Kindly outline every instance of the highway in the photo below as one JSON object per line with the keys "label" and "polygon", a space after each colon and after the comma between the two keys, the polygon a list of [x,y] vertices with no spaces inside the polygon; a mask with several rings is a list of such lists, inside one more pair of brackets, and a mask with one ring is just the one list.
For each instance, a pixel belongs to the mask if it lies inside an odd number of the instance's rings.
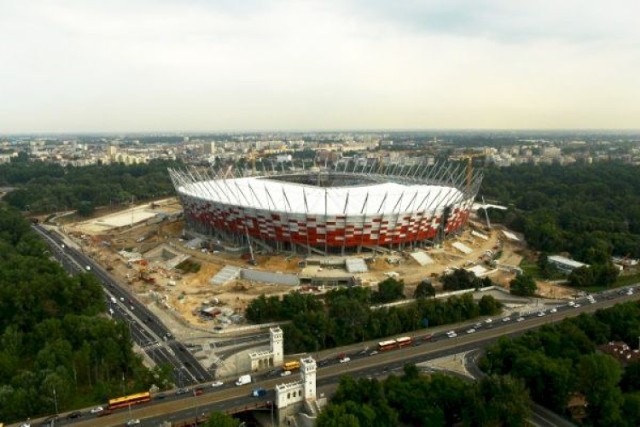
{"label": "highway", "polygon": [[204,368],[182,343],[178,342],[160,320],[131,294],[128,289],[124,288],[105,271],[92,259],[64,242],[64,237],[55,232],[49,232],[38,224],[33,224],[32,228],[41,236],[50,248],[52,254],[70,274],[89,273],[94,274],[103,285],[106,297],[107,313],[116,319],[122,320],[128,324],[133,341],[144,350],[147,355],[155,362],[159,364],[167,363],[174,368],[175,383],[181,386],[186,386],[212,380],[214,376]]}
{"label": "highway", "polygon": [[[579,307],[566,305],[558,307],[556,312],[547,311],[542,315],[537,312],[522,314],[523,320],[519,321],[515,318],[507,321],[498,318],[477,328],[472,324],[458,325],[453,329],[458,337],[448,338],[444,328],[435,329],[432,339],[426,342],[416,340],[415,345],[401,349],[375,354],[362,351],[346,353],[352,360],[347,363],[338,363],[336,356],[318,360],[317,384],[319,392],[334,388],[341,375],[363,376],[365,377],[384,376],[394,372],[400,372],[405,363],[418,363],[471,350],[482,348],[504,336],[516,336],[535,328],[583,313],[589,313],[598,309],[610,307],[617,303],[637,300],[640,296],[640,290],[636,289],[631,295],[617,290],[594,295],[594,304],[585,298],[576,301]],[[284,378],[263,374],[254,377],[254,383],[236,388],[233,384],[225,384],[219,388],[202,384],[203,394],[198,396],[191,394],[178,395],[167,393],[158,394],[151,403],[131,408],[130,412],[125,408],[105,417],[86,415],[77,420],[67,420],[63,418],[55,425],[72,424],[78,427],[92,426],[99,427],[122,425],[130,418],[137,418],[141,420],[141,426],[156,426],[160,421],[170,419],[187,419],[213,410],[224,411],[240,408],[268,405],[274,398],[273,389],[276,384],[297,380],[296,376]],[[249,397],[251,390],[257,387],[262,387],[270,391],[267,396],[260,398]],[[539,419],[537,424],[544,426],[551,421]],[[476,332],[467,333],[472,327]]]}

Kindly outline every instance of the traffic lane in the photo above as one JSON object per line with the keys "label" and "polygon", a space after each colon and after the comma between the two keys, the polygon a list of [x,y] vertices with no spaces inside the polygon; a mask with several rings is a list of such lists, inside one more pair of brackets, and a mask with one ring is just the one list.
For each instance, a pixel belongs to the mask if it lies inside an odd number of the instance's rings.
{"label": "traffic lane", "polygon": [[[559,320],[566,317],[576,316],[583,312],[589,312],[594,311],[598,308],[605,308],[620,302],[636,300],[637,296],[633,295],[614,300],[609,300],[596,306],[590,305],[573,310],[544,317],[534,317],[527,322],[517,323],[512,323],[506,334],[502,334],[505,330],[497,329],[486,330],[475,334],[463,336],[458,339],[445,340],[419,347],[408,347],[398,350],[380,353],[375,356],[335,366],[330,366],[318,369],[318,384],[322,385],[335,383],[343,375],[351,375],[361,371],[383,374],[396,370],[400,371],[405,363],[416,363],[481,347],[496,341],[504,335],[515,336],[548,323],[552,320]],[[162,402],[162,400],[137,408],[133,412],[133,417],[142,419],[150,417],[158,413],[165,414],[185,409],[180,406],[187,405],[189,409],[209,403],[221,403],[245,396],[254,388],[259,387],[270,389],[283,381],[279,377],[261,381],[244,386],[224,389],[224,393],[208,393],[192,398],[195,400]],[[102,423],[98,419],[94,423],[76,423],[80,426],[86,425],[107,426],[112,424]]]}
{"label": "traffic lane", "polygon": [[200,363],[190,352],[186,351],[186,348],[181,344],[175,341],[173,341],[168,344],[172,350],[177,358],[182,361],[185,366],[192,372],[193,376],[201,382],[213,380],[213,377]]}
{"label": "traffic lane", "polygon": [[[132,340],[138,345],[144,348],[157,342],[153,337],[149,336],[139,322],[134,321],[136,315],[131,315],[123,305],[129,303],[129,309],[134,306],[133,312],[135,312],[135,304],[126,293],[121,291],[118,286],[98,268],[94,267],[92,272],[96,273],[99,279],[110,288],[111,294],[116,300],[115,305],[109,295],[109,308],[113,310],[113,313],[109,312],[112,316],[127,322],[129,324]],[[158,360],[162,363],[169,363],[175,366],[183,366],[178,357],[174,360],[171,354],[167,352],[161,352],[162,356],[157,356],[151,355],[152,360]],[[86,260],[76,256],[76,259],[83,263],[85,262],[89,265],[96,265],[90,260]],[[190,373],[186,375],[190,383],[199,375],[193,375]],[[138,312],[144,312],[144,307],[138,303]],[[161,332],[162,328],[155,327],[156,331]],[[73,250],[69,250],[66,254],[73,253]]]}

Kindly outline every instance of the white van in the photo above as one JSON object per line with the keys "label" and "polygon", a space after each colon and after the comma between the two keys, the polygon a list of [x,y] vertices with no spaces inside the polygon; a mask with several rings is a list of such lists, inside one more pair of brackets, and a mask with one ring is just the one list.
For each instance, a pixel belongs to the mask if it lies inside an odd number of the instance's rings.
{"label": "white van", "polygon": [[246,374],[248,375],[243,375],[239,377],[235,384],[237,385],[235,386],[240,386],[251,383],[252,380],[250,375]]}

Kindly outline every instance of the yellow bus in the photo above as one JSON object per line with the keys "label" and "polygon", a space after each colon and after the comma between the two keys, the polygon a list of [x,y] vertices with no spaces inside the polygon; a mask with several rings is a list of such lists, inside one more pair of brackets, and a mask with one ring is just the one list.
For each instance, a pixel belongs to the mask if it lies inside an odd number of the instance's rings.
{"label": "yellow bus", "polygon": [[301,362],[293,360],[295,361],[289,361],[284,363],[283,368],[284,371],[292,371],[296,370],[300,368],[300,363]]}
{"label": "yellow bus", "polygon": [[130,395],[109,400],[109,409],[115,409],[129,406],[148,402],[151,400],[151,396],[149,392],[144,392]]}

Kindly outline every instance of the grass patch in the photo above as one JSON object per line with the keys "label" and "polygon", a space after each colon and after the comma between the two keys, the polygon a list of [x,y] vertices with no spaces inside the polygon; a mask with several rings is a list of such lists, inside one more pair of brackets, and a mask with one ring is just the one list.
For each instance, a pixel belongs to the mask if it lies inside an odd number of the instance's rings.
{"label": "grass patch", "polygon": [[525,274],[531,275],[534,278],[539,279],[543,279],[540,269],[536,263],[529,260],[525,258],[523,258],[518,266],[523,270],[524,275]]}
{"label": "grass patch", "polygon": [[614,287],[622,287],[631,285],[640,282],[640,273],[636,273],[629,275],[619,276],[613,286]]}
{"label": "grass patch", "polygon": [[185,260],[176,266],[175,268],[183,273],[196,273],[200,271],[201,265],[202,264],[189,260]]}
{"label": "grass patch", "polygon": [[592,286],[581,288],[572,288],[578,291],[582,291],[590,293],[594,293],[608,290],[627,286],[635,284],[640,282],[640,273],[637,273],[629,275],[619,276],[614,283],[610,286]]}

